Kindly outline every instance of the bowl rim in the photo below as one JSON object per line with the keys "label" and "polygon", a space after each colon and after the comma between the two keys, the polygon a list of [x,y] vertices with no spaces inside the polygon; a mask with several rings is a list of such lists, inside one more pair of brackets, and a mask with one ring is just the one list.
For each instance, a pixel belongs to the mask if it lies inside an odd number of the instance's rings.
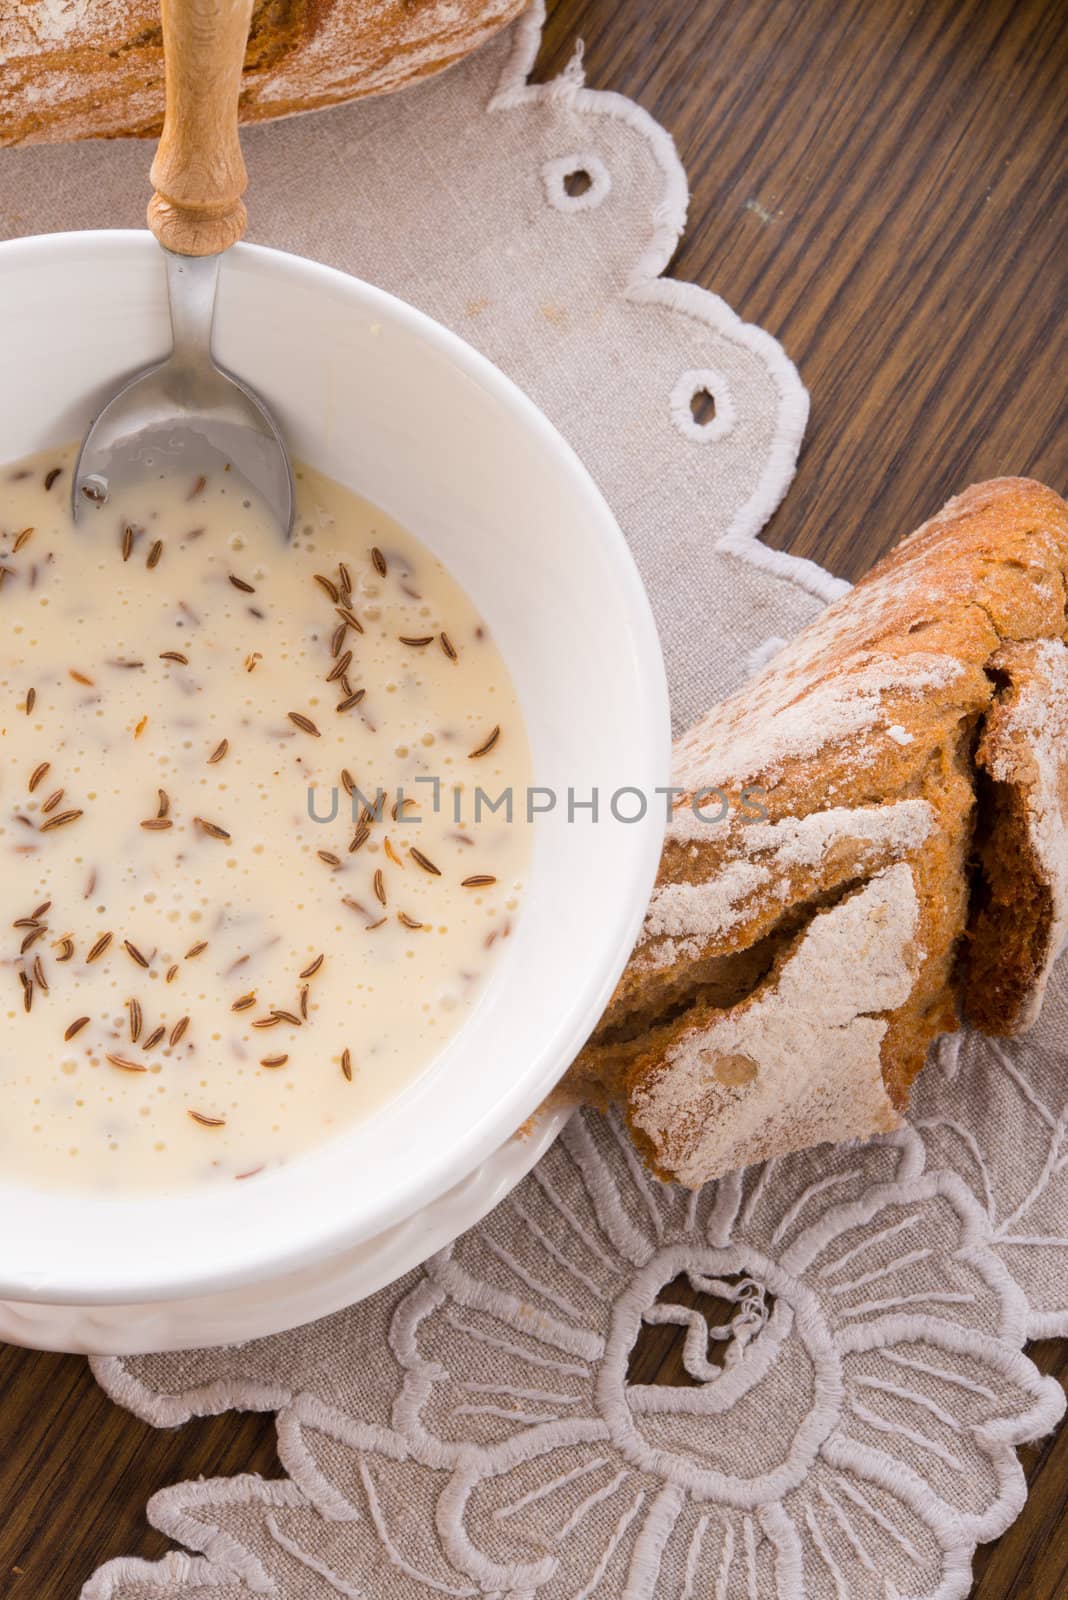
{"label": "bowl rim", "polygon": [[[629,884],[628,913],[589,970],[574,1004],[537,1049],[524,1052],[543,1061],[538,1078],[518,1070],[487,1116],[480,1117],[467,1140],[436,1153],[404,1187],[353,1214],[319,1208],[303,1242],[278,1251],[263,1243],[236,1262],[221,1256],[209,1266],[179,1265],[161,1249],[153,1259],[131,1260],[128,1268],[104,1285],[87,1267],[28,1282],[6,1269],[0,1252],[0,1298],[63,1304],[103,1305],[185,1298],[270,1279],[326,1259],[393,1226],[431,1204],[516,1133],[551,1092],[601,1016],[639,933],[661,854],[666,818],[650,805],[648,819],[624,832],[630,848],[620,856],[619,874]],[[268,246],[240,243],[227,252],[236,269],[262,270],[278,282],[281,296],[293,285],[347,297],[358,311],[400,324],[488,391],[552,457],[555,469],[571,482],[586,510],[585,537],[596,540],[615,570],[628,616],[628,648],[635,661],[639,695],[632,722],[634,768],[665,784],[670,782],[671,729],[664,662],[649,599],[628,545],[604,497],[571,445],[514,381],[458,335],[402,299],[341,270]],[[0,242],[0,274],[67,251],[101,259],[158,249],[148,231],[126,229],[61,232]],[[116,1216],[139,1196],[114,1200]],[[168,1191],[168,1197],[179,1203],[183,1191]],[[315,1148],[302,1154],[302,1161],[314,1160]],[[85,1196],[71,1189],[73,1202]]]}

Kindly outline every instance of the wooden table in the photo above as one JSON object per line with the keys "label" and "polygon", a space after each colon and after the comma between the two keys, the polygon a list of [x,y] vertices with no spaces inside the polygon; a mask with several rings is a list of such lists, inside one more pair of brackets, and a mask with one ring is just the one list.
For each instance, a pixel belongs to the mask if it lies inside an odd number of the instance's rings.
{"label": "wooden table", "polygon": [[[776,333],[798,365],[813,397],[811,420],[796,481],[766,535],[772,544],[810,556],[853,578],[951,493],[974,480],[1002,473],[1029,473],[1066,488],[1065,374],[1068,370],[1065,165],[1068,8],[1052,0],[596,0],[561,0],[553,6],[538,75],[557,73],[583,35],[589,82],[633,95],[670,129],[691,178],[691,219],[674,274],[716,289],[742,316]],[[167,1546],[144,1522],[143,1503],[158,1486],[199,1475],[279,1472],[270,1417],[230,1415],[161,1434],[114,1408],[95,1386],[83,1360],[0,1349],[0,1596],[71,1597],[98,1562],[122,1552],[156,1556]],[[980,1552],[973,1600],[1053,1600],[1068,1593],[1068,1535],[1057,1532],[1068,1498],[1067,1430],[1024,1454],[1032,1492],[1025,1512],[1001,1540]],[[1068,1382],[1068,1341],[1049,1340],[1030,1348],[1038,1367]],[[677,1373],[678,1348],[670,1342],[645,1356],[668,1382]]]}

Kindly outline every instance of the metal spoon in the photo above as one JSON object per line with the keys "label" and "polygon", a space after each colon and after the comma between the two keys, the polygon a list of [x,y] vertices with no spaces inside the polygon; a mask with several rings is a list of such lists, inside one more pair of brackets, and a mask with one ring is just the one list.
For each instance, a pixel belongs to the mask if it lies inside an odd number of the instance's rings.
{"label": "metal spoon", "polygon": [[291,464],[281,433],[264,404],[249,387],[213,361],[211,341],[221,253],[243,235],[247,215],[241,197],[248,181],[239,145],[237,118],[241,73],[253,0],[162,0],[166,80],[166,106],[163,130],[151,175],[156,190],[148,209],[148,225],[163,249],[173,334],[173,354],[127,381],[97,416],[83,443],[74,476],[72,508],[75,520],[102,506],[116,490],[151,476],[180,474],[195,479],[227,467],[241,475],[264,502],[287,538],[292,527],[294,494]]}

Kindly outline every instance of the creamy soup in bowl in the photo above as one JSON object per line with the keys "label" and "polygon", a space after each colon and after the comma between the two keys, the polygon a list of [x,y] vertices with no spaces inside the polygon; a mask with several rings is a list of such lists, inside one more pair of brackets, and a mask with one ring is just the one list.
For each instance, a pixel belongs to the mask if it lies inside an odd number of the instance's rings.
{"label": "creamy soup in bowl", "polygon": [[525,806],[531,762],[516,692],[489,630],[443,565],[394,521],[322,475],[298,466],[296,527],[288,543],[246,489],[228,472],[152,478],[72,520],[69,507],[73,446],[0,469],[0,881],[3,885],[0,1168],[31,1183],[115,1194],[154,1187],[257,1178],[365,1115],[413,1079],[470,1011],[520,912],[532,832]]}

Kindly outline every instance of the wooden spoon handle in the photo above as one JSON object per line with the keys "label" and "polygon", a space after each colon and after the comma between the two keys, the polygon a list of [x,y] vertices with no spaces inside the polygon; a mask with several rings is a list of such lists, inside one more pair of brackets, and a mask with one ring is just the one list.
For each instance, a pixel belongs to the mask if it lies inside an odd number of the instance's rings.
{"label": "wooden spoon handle", "polygon": [[162,0],[166,95],[163,130],[150,175],[156,190],[148,207],[148,225],[160,244],[179,255],[202,256],[225,250],[243,235],[247,215],[241,197],[248,181],[238,136],[238,103],[253,0]]}

